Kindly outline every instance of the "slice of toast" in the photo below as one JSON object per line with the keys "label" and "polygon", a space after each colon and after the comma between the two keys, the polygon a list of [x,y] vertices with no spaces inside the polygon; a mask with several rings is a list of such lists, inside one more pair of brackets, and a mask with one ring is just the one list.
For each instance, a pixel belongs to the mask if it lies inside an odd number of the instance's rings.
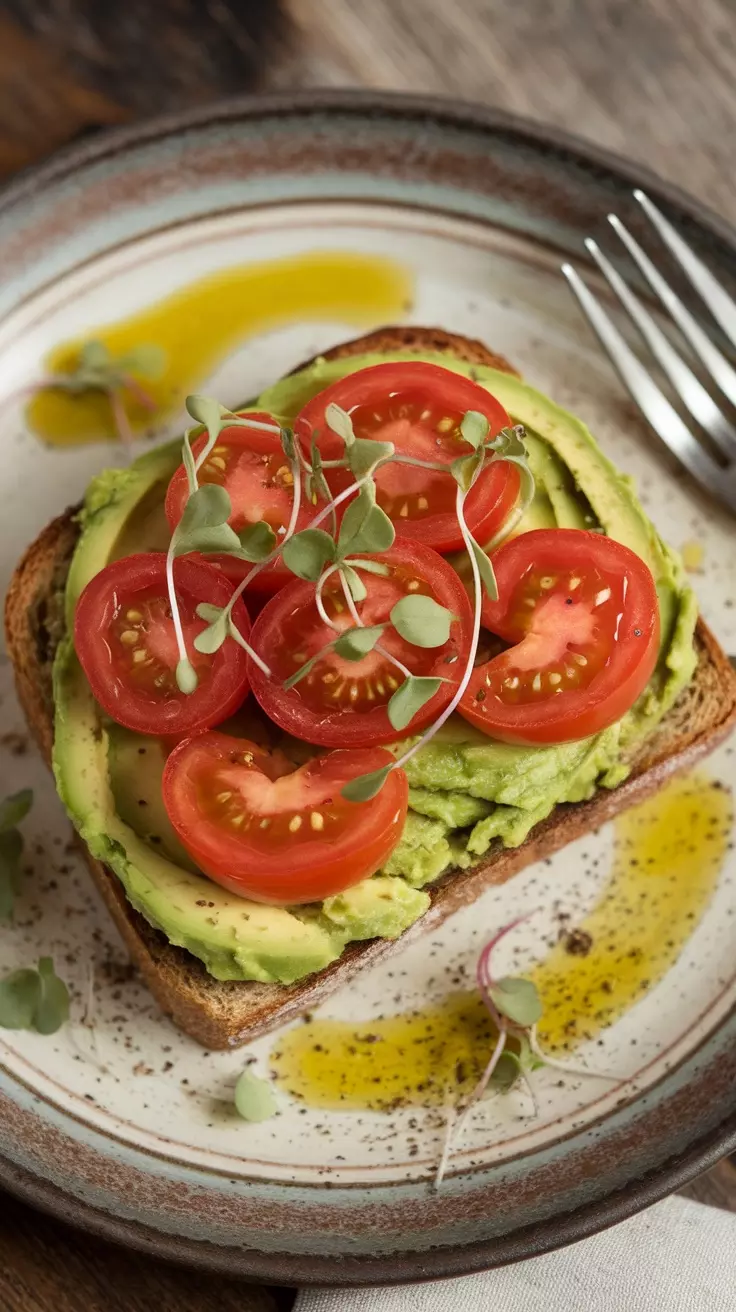
{"label": "slice of toast", "polygon": [[[516,850],[493,849],[478,865],[466,871],[450,871],[429,888],[432,906],[398,941],[376,940],[350,945],[338,961],[305,980],[289,986],[251,982],[220,982],[211,977],[197,958],[172,945],[131,907],[115,874],[84,851],[91,873],[133,959],[164,1011],[186,1032],[209,1049],[235,1047],[309,1010],[366,966],[401,948],[403,943],[432,930],[456,910],[476,900],[488,885],[501,883],[529,864],[552,853],[655,791],[674,773],[685,770],[717,745],[736,721],[736,675],[709,629],[700,619],[696,634],[698,664],[694,679],[656,731],[640,748],[628,781],[612,791],[601,789],[591,801],[558,807]],[[63,585],[78,533],[72,510],[52,522],[25,553],[10,584],[5,612],[7,650],[13,663],[18,694],[29,725],[47,761],[51,758],[54,713],[51,682],[53,657],[63,630]],[[393,350],[439,351],[513,372],[510,365],[479,343],[438,330],[387,328],[336,348],[329,357]]]}

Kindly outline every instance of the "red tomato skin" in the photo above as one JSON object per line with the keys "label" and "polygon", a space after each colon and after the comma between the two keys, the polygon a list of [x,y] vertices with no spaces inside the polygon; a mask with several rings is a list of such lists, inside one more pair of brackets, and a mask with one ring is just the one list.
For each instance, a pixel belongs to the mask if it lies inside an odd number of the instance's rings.
{"label": "red tomato skin", "polygon": [[[182,741],[168,758],[163,777],[163,795],[168,815],[184,846],[205,874],[237,896],[273,905],[294,906],[318,901],[341,892],[379,870],[401,837],[408,808],[408,784],[404,770],[392,770],[378,796],[365,803],[339,802],[348,817],[349,831],[328,842],[316,839],[307,821],[286,847],[277,847],[272,853],[251,847],[240,837],[234,837],[203,815],[196,801],[193,767],[205,757],[214,766],[239,748],[248,747],[257,759],[268,755],[250,744],[221,733],[208,733]],[[383,767],[393,760],[387,752],[375,748],[352,751],[336,751],[314,759],[308,768],[334,774],[336,793],[345,781]]]}
{"label": "red tomato skin", "polygon": [[[471,605],[465,588],[455,571],[433,550],[418,543],[397,539],[389,550],[376,559],[389,563],[393,561],[416,567],[430,583],[438,582],[434,597],[457,617],[450,632],[460,657],[451,665],[444,664],[444,656],[438,656],[436,663],[427,673],[440,676],[447,680],[412,720],[408,728],[398,731],[391,726],[386,709],[380,706],[364,715],[350,715],[339,710],[325,714],[318,720],[305,707],[298,686],[286,690],[277,678],[269,679],[249,658],[248,677],[254,695],[268,716],[285,731],[315,745],[331,747],[364,747],[395,742],[420,731],[435,720],[452,698],[463,666],[461,654],[470,644],[473,622]],[[271,664],[281,626],[302,608],[310,614],[315,585],[296,579],[267,603],[256,620],[251,637],[253,649]],[[370,576],[366,575],[366,583],[370,589]]]}
{"label": "red tomato skin", "polygon": [[[221,431],[219,442],[237,447],[241,446],[263,456],[282,454],[279,436],[268,432],[232,426]],[[278,559],[258,572],[248,586],[248,595],[260,599],[271,596],[292,579],[293,575]],[[167,519],[172,532],[180,520],[189,492],[186,471],[182,463],[174,473],[168,487],[165,506]],[[236,585],[251,571],[251,564],[226,555],[214,555],[205,557],[197,557],[216,567]],[[303,529],[312,517],[314,508],[303,502],[296,530]],[[273,424],[278,421],[267,412],[241,411],[242,416]],[[191,444],[195,460],[207,442],[207,435],[203,434]],[[230,522],[236,517],[241,528],[245,517],[233,515]]]}
{"label": "red tomato skin", "polygon": [[500,547],[492,556],[500,600],[483,599],[482,620],[487,629],[514,645],[524,638],[526,630],[511,620],[508,613],[513,597],[513,587],[527,567],[536,566],[539,570],[572,569],[584,576],[592,563],[613,578],[627,577],[626,605],[618,630],[618,637],[605,667],[588,687],[570,691],[541,703],[504,706],[495,698],[478,701],[478,692],[484,692],[485,676],[490,667],[514,669],[513,648],[476,669],[458,709],[463,717],[494,739],[520,745],[546,745],[589,738],[620,719],[643,692],[657,664],[660,628],[658,602],[654,580],[645,562],[626,546],[595,532],[573,529],[543,529],[527,532]]}
{"label": "red tomato skin", "polygon": [[[371,401],[376,395],[385,396],[406,389],[427,389],[428,395],[444,394],[449,408],[461,411],[474,410],[486,415],[493,436],[512,423],[506,411],[491,393],[467,377],[436,365],[418,361],[370,366],[335,382],[308,402],[295,421],[295,434],[308,456],[313,435],[317,435],[317,445],[326,460],[342,454],[342,442],[325,427],[325,411],[329,404],[336,403],[349,412]],[[518,468],[507,461],[494,461],[487,464],[465,501],[465,516],[471,531],[481,544],[490,540],[509,516],[518,498],[520,479]],[[403,519],[392,515],[397,535],[430,547],[441,553],[462,549],[464,543],[454,511],[415,519]],[[352,479],[343,471],[325,471],[328,483],[334,495],[345,489]],[[471,454],[471,447],[466,444],[456,454]]]}
{"label": "red tomato skin", "polygon": [[[125,727],[144,734],[176,737],[199,732],[222,722],[236,711],[249,692],[246,652],[229,640],[212,659],[214,682],[203,675],[196,693],[164,699],[143,698],[127,689],[115,672],[113,654],[104,636],[118,609],[133,604],[136,595],[159,587],[165,598],[165,553],[142,553],[113,562],[92,578],[81,595],[76,607],[74,638],[76,651],[96,700],[111,718]],[[174,577],[181,604],[183,591],[199,601],[224,606],[232,595],[232,584],[202,560],[186,557],[174,562]],[[246,639],[250,631],[250,620],[243,601],[237,601],[232,617]],[[197,620],[197,630],[206,626]]]}

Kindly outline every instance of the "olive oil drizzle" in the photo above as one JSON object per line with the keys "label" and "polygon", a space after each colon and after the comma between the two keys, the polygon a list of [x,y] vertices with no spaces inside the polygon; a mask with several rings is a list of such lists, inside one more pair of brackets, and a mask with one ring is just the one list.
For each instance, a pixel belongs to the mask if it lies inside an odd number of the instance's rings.
{"label": "olive oil drizzle", "polygon": [[[611,877],[592,911],[574,928],[567,922],[560,942],[528,975],[539,990],[545,1007],[539,1031],[541,1046],[551,1054],[562,1055],[611,1024],[656,985],[676,961],[713,896],[728,844],[732,821],[731,793],[701,773],[669,784],[660,794],[617,820]],[[280,1087],[309,1106],[347,1110],[389,1111],[400,1106],[446,1107],[449,1095],[459,1105],[469,1096],[485,1065],[496,1034],[487,1012],[476,992],[460,991],[463,979],[455,975],[453,992],[440,1004],[419,1011],[387,1016],[358,1023],[321,1019],[289,1030],[277,1042],[270,1061]]]}

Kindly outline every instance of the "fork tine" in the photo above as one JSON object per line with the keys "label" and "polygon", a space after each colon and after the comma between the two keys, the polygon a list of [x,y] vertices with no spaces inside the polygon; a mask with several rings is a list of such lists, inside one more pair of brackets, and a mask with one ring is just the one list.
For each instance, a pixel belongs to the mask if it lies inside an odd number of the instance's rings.
{"label": "fork tine", "polygon": [[650,377],[607,314],[573,266],[565,262],[562,270],[585,315],[633,398],[655,431],[672,452],[697,480],[728,505],[732,511],[736,510],[736,494],[729,474],[716,464],[694,437],[670,403]]}
{"label": "fork tine", "polygon": [[608,219],[651,286],[719,387],[732,404],[736,405],[736,371],[712,341],[659,272],[623,223],[614,214],[609,214]]}
{"label": "fork tine", "polygon": [[652,317],[628,286],[595,242],[588,237],[585,245],[642,335],[675,389],[695,419],[711,437],[728,458],[736,457],[736,430],[722,413],[708,392],[678,353]]}
{"label": "fork tine", "polygon": [[736,347],[736,304],[721,286],[710,271],[648,197],[641,189],[635,189],[633,195],[656,228],[734,347]]}

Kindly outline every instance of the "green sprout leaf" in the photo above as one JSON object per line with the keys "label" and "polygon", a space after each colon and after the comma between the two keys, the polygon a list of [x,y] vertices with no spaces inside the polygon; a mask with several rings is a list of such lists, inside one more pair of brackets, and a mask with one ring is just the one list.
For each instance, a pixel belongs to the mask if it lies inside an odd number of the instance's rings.
{"label": "green sprout leaf", "polygon": [[393,456],[395,449],[393,443],[377,441],[370,439],[355,439],[347,449],[346,454],[348,464],[356,480],[360,479],[371,473],[379,463]]}
{"label": "green sprout leaf", "polygon": [[393,728],[398,731],[405,730],[414,717],[438,690],[443,682],[442,678],[413,676],[406,679],[392,696],[387,707],[388,717]]}
{"label": "green sprout leaf", "polygon": [[215,623],[224,612],[226,608],[222,608],[208,603],[200,603],[197,607],[196,612],[197,616],[205,621],[209,624]]}
{"label": "green sprout leaf", "polygon": [[375,502],[375,490],[371,484],[366,484],[361,489],[356,499],[349,504],[341,524],[338,542],[338,554],[343,560],[348,553],[379,553],[388,549],[393,543],[395,536],[394,526],[386,514]]}
{"label": "green sprout leaf", "polygon": [[483,461],[484,453],[481,447],[474,455],[458,457],[451,462],[450,471],[463,492],[467,493],[472,485],[477,471]]}
{"label": "green sprout leaf", "polygon": [[193,394],[186,397],[185,405],[188,412],[197,423],[201,424],[206,428],[211,439],[216,438],[223,426],[223,419],[222,408],[219,402],[213,398]]}
{"label": "green sprout leaf", "polygon": [[517,1082],[523,1070],[522,1062],[517,1054],[511,1051],[507,1047],[500,1057],[494,1069],[488,1086],[504,1092],[509,1092]]}
{"label": "green sprout leaf", "polygon": [[190,695],[195,692],[198,686],[198,677],[196,671],[188,658],[183,658],[177,663],[175,674],[177,685],[180,691],[186,695]]}
{"label": "green sprout leaf", "polygon": [[279,1110],[273,1088],[269,1081],[257,1076],[247,1068],[239,1077],[235,1089],[234,1099],[236,1109],[241,1118],[252,1123],[262,1122],[272,1117]]}
{"label": "green sprout leaf", "polygon": [[20,891],[21,877],[20,861],[24,845],[23,838],[19,830],[13,828],[0,833],[0,921],[8,920],[12,916],[16,897]]}
{"label": "green sprout leaf", "polygon": [[192,493],[187,502],[181,519],[172,536],[171,546],[174,556],[195,552],[204,554],[225,553],[247,559],[238,536],[227,523],[231,513],[230,497],[225,489],[217,484],[205,484]]}
{"label": "green sprout leaf", "polygon": [[515,1024],[528,1029],[542,1017],[543,1008],[536,986],[530,981],[520,977],[504,977],[494,982],[489,991],[491,999],[499,1013]]}
{"label": "green sprout leaf", "polygon": [[[311,442],[310,459],[312,473],[305,479],[306,494],[311,503],[315,505],[320,498],[329,503],[333,499],[323,472],[321,455],[315,438]],[[331,519],[333,526],[333,533],[336,522],[336,514],[333,508],[331,515]]]}
{"label": "green sprout leaf", "polygon": [[378,770],[357,777],[347,782],[341,790],[342,797],[349,801],[358,803],[370,800],[379,793],[393,767],[389,765]]}
{"label": "green sprout leaf", "polygon": [[341,407],[332,402],[327,407],[325,413],[325,420],[328,426],[344,441],[346,448],[351,446],[355,442],[355,438],[352,421],[348,413]]}
{"label": "green sprout leaf", "polygon": [[0,1028],[15,1030],[26,1030],[33,1028],[33,1020],[40,996],[41,988],[40,976],[35,969],[24,968],[15,971],[0,981]]}
{"label": "green sprout leaf", "polygon": [[193,430],[189,429],[185,431],[182,448],[182,457],[187,477],[190,497],[197,489],[198,483],[195,462],[191,446],[191,434]]}
{"label": "green sprout leaf", "polygon": [[333,561],[335,553],[335,544],[331,536],[322,529],[306,529],[293,535],[284,546],[281,558],[288,568],[298,577],[308,581],[317,582],[326,565]]}
{"label": "green sprout leaf", "polygon": [[229,630],[230,615],[227,607],[220,609],[216,607],[210,607],[205,603],[197,608],[197,613],[200,618],[206,618],[201,613],[203,609],[211,610],[216,612],[216,618],[209,623],[208,627],[196,636],[193,643],[195,650],[204,654],[213,654],[220,649],[228,636]]}
{"label": "green sprout leaf", "polygon": [[358,559],[345,559],[344,565],[355,570],[360,570],[380,576],[387,577],[390,572],[388,565],[382,562],[374,560]]}
{"label": "green sprout leaf", "polygon": [[478,568],[482,584],[490,600],[494,601],[498,600],[498,588],[494,570],[490,558],[475,540],[471,537],[471,545]]}
{"label": "green sprout leaf", "polygon": [[517,425],[512,428],[504,428],[488,446],[503,458],[526,457],[527,453],[523,442],[524,432],[523,426]]}
{"label": "green sprout leaf", "polygon": [[39,961],[38,971],[40,983],[40,991],[33,1020],[34,1027],[41,1035],[52,1035],[68,1020],[70,1007],[69,991],[66,985],[55,973],[52,959],[46,956]]}
{"label": "green sprout leaf", "polygon": [[408,594],[395,604],[390,613],[391,622],[401,637],[413,645],[425,648],[434,648],[444,645],[449,639],[451,624],[455,617],[449,610],[438,603],[431,596],[420,594]]}
{"label": "green sprout leaf", "polygon": [[345,563],[340,571],[348,587],[353,600],[357,603],[364,601],[368,595],[366,585],[355,570]]}
{"label": "green sprout leaf", "polygon": [[102,342],[96,339],[92,339],[83,343],[79,352],[79,371],[87,371],[94,373],[108,370],[111,363],[111,357],[107,346]]}
{"label": "green sprout leaf", "polygon": [[290,427],[282,426],[280,432],[280,441],[285,455],[289,461],[294,461],[296,454],[296,449],[294,433]]}
{"label": "green sprout leaf", "polygon": [[372,650],[380,639],[386,626],[381,624],[376,626],[355,627],[346,631],[337,638],[334,643],[334,650],[338,656],[351,661],[359,661]]}
{"label": "green sprout leaf", "polygon": [[116,364],[119,371],[137,374],[151,380],[159,380],[166,370],[167,362],[167,352],[160,346],[153,343],[139,344],[117,360]]}
{"label": "green sprout leaf", "polygon": [[252,563],[261,563],[271,554],[276,545],[276,535],[272,527],[265,521],[259,521],[245,527],[236,534],[240,545],[240,553],[248,561]]}
{"label": "green sprout leaf", "polygon": [[29,789],[24,789],[9,796],[0,802],[0,834],[4,834],[9,830],[13,829],[25,819],[33,805],[33,791]]}
{"label": "green sprout leaf", "polygon": [[485,442],[489,432],[489,423],[486,417],[479,412],[470,410],[465,413],[461,422],[460,429],[463,439],[476,450]]}
{"label": "green sprout leaf", "polygon": [[66,985],[55,974],[52,958],[40,959],[38,969],[24,968],[15,971],[0,981],[0,1028],[34,1030],[45,1035],[54,1034],[69,1017],[69,994]]}

